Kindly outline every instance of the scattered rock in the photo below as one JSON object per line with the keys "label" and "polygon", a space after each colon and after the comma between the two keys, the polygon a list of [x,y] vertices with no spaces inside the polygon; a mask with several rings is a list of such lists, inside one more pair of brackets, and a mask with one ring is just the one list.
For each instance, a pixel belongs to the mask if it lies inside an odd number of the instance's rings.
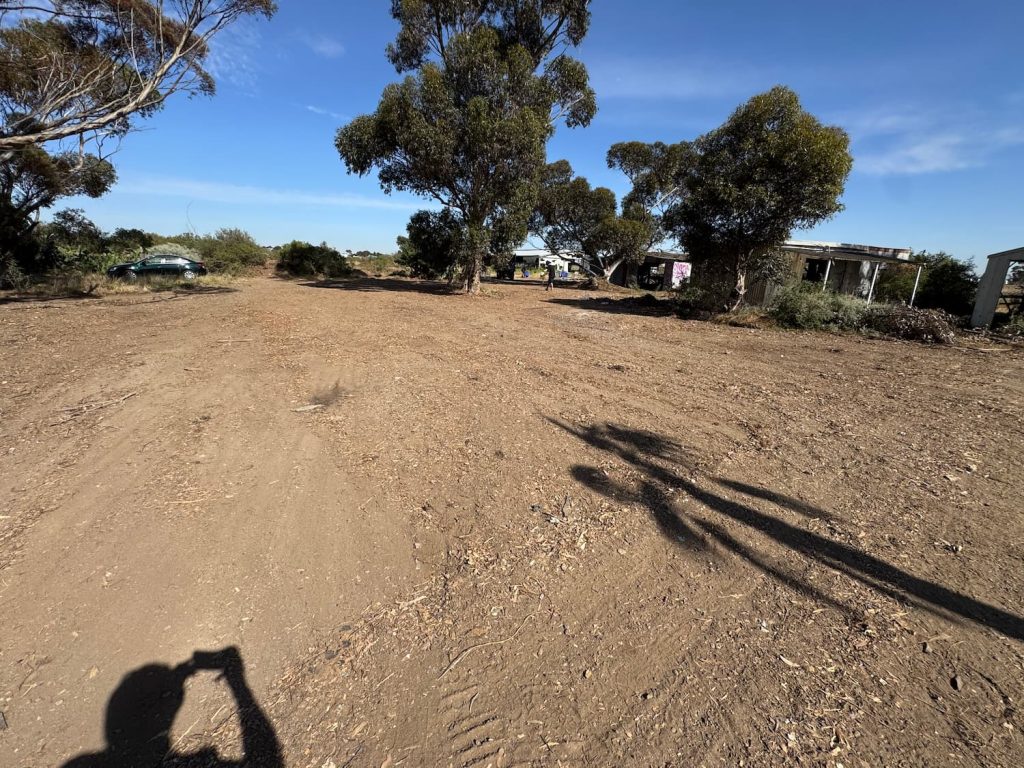
{"label": "scattered rock", "polygon": [[584,671],[583,675],[584,679],[590,679],[593,675],[593,674],[592,670],[588,669]]}
{"label": "scattered rock", "polygon": [[0,710],[0,733],[8,728],[8,724],[5,717],[4,713]]}
{"label": "scattered rock", "polygon": [[926,654],[932,653],[932,647],[929,642],[924,642],[922,645],[922,651]]}
{"label": "scattered rock", "polygon": [[962,690],[964,686],[964,682],[960,676],[956,675],[950,680],[950,684],[953,689],[958,691]]}

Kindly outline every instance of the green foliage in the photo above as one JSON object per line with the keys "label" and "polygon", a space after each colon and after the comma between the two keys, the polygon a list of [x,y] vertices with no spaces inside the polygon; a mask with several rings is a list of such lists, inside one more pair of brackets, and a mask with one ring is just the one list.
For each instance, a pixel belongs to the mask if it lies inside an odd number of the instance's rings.
{"label": "green foliage", "polygon": [[62,272],[99,272],[105,270],[110,261],[103,232],[90,220],[86,217],[81,209],[67,209],[55,213],[50,223],[44,225],[41,234],[49,247],[48,252],[52,254],[49,268]]}
{"label": "green foliage", "polygon": [[407,226],[407,236],[398,238],[399,252],[397,263],[408,268],[411,276],[433,279],[449,274],[455,267],[459,259],[464,242],[463,223],[448,208],[440,211],[419,211],[412,216]]}
{"label": "green foliage", "polygon": [[167,97],[176,91],[213,94],[214,80],[203,67],[209,52],[208,39],[239,19],[251,15],[269,17],[277,8],[271,0],[180,0],[171,4],[154,0],[64,0],[49,2],[0,2],[0,102],[0,153],[81,136],[84,142],[128,133],[133,115],[149,116],[160,108]]}
{"label": "green foliage", "polygon": [[893,338],[931,343],[951,343],[953,339],[953,324],[950,316],[940,311],[881,304],[868,305],[862,300],[846,295],[823,291],[818,287],[802,284],[796,284],[783,287],[777,293],[768,312],[776,322],[785,327],[808,330],[859,331],[878,334]]}
{"label": "green foliage", "polygon": [[664,226],[664,216],[667,210],[678,201],[680,190],[679,176],[689,159],[689,145],[685,143],[670,145],[661,142],[647,143],[634,141],[618,143],[612,146],[607,153],[607,163],[609,168],[620,170],[630,181],[632,188],[623,200],[623,216],[647,225],[649,234],[646,246],[648,250],[670,238]]}
{"label": "green foliage", "polygon": [[157,238],[159,242],[148,248],[141,254],[140,258],[155,255],[175,256],[197,261],[201,260],[202,258],[197,248],[185,244],[172,239]]}
{"label": "green foliage", "polygon": [[574,176],[568,161],[562,160],[548,165],[542,173],[537,204],[530,219],[529,228],[554,253],[566,252],[582,256],[585,266],[593,273],[607,279],[623,261],[638,263],[645,257],[650,238],[650,228],[643,222],[616,215],[617,204],[614,193],[605,187],[592,188],[586,178]]}
{"label": "green foliage", "polygon": [[809,228],[843,209],[839,199],[852,166],[848,136],[841,128],[825,126],[801,107],[797,93],[779,85],[768,92],[754,97],[735,111],[724,124],[688,145],[675,145],[680,158],[676,179],[680,188],[677,201],[665,212],[664,227],[686,248],[695,264],[695,279],[703,283],[713,310],[732,309],[742,303],[747,278],[778,269],[778,248],[795,228]]}
{"label": "green foliage", "polygon": [[923,267],[915,300],[915,306],[940,310],[959,317],[972,313],[978,280],[971,262],[958,259],[944,252],[931,253],[921,252],[913,254],[910,264],[888,264],[880,271],[875,290],[875,296],[881,303],[909,303],[912,296],[918,268]]}
{"label": "green foliage", "polygon": [[1012,316],[1008,322],[998,328],[999,332],[1005,335],[1017,338],[1024,338],[1024,314],[1019,313]]}
{"label": "green foliage", "polygon": [[617,267],[624,262],[629,266],[629,277],[626,282],[632,287],[636,287],[636,266],[645,260],[651,231],[644,223],[618,216],[612,216],[606,218],[598,225],[585,245],[584,253],[601,266],[605,279],[610,278]]}
{"label": "green foliage", "polygon": [[375,169],[384,192],[403,190],[435,199],[458,214],[465,228],[463,280],[468,291],[477,291],[482,264],[497,238],[505,250],[514,233],[522,233],[536,199],[537,184],[545,159],[545,146],[559,119],[571,127],[588,124],[597,108],[584,66],[566,55],[565,48],[580,44],[590,23],[587,0],[394,0],[391,13],[401,27],[387,54],[399,73],[414,72],[399,83],[386,86],[376,112],[358,118],[337,133],[336,146],[349,172],[364,175]]}
{"label": "green foliage", "polygon": [[116,179],[115,171],[109,163],[94,156],[67,152],[52,154],[40,148],[30,147],[10,153],[9,158],[0,163],[0,272],[12,261],[21,273],[36,274],[53,266],[54,252],[46,248],[45,238],[38,231],[38,214],[42,209],[50,207],[59,199],[71,196],[99,197],[107,191]]}
{"label": "green foliage", "polygon": [[294,241],[280,249],[277,270],[294,276],[305,277],[315,277],[342,278],[351,276],[353,272],[352,268],[345,256],[325,243],[318,246],[300,241]]}
{"label": "green foliage", "polygon": [[[879,272],[875,287],[874,296],[880,303],[909,303],[913,293],[914,284],[917,277],[918,264],[885,264]],[[926,279],[923,272],[922,280]]]}
{"label": "green foliage", "polygon": [[154,236],[136,228],[117,228],[107,239],[107,247],[113,253],[126,258],[140,257],[143,252],[154,244]]}
{"label": "green foliage", "polygon": [[388,276],[402,271],[394,255],[367,251],[360,251],[347,256],[347,262],[351,270],[351,276],[357,276],[361,273],[378,277]]}
{"label": "green foliage", "polygon": [[846,295],[823,291],[819,287],[798,283],[780,288],[775,295],[769,311],[776,322],[786,327],[811,330],[854,330],[858,328],[867,306],[866,302]]}
{"label": "green foliage", "polygon": [[168,245],[178,245],[188,250],[193,255],[185,257],[204,262],[210,272],[237,275],[265,266],[267,259],[267,251],[248,233],[238,228],[225,228],[219,230],[213,235],[197,235],[188,233],[168,238],[155,238],[157,244],[146,250],[153,252],[164,253]]}
{"label": "green foliage", "polygon": [[1012,266],[1008,275],[1008,283],[1016,285],[1024,284],[1024,263],[1019,263]]}
{"label": "green foliage", "polygon": [[944,252],[932,253],[921,252],[915,255],[915,259],[925,264],[925,269],[915,303],[918,307],[937,309],[959,317],[971,314],[979,281],[972,263],[958,259]]}

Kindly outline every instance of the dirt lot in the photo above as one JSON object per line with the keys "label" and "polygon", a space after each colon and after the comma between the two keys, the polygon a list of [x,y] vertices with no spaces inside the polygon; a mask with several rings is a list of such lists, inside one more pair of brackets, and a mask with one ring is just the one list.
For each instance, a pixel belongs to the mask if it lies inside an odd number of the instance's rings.
{"label": "dirt lot", "polygon": [[[188,765],[224,765],[211,757],[304,768],[423,766],[1019,766],[1024,762],[1024,504],[1024,353],[985,345],[939,348],[857,338],[733,328],[638,312],[573,291],[493,285],[478,299],[446,295],[430,284],[382,280],[315,286],[266,278],[187,296],[125,295],[96,300],[2,303],[0,311],[0,766],[53,766],[92,753],[75,765]],[[173,665],[231,644],[238,647],[246,669],[200,656],[198,667],[231,667],[227,675]]]}

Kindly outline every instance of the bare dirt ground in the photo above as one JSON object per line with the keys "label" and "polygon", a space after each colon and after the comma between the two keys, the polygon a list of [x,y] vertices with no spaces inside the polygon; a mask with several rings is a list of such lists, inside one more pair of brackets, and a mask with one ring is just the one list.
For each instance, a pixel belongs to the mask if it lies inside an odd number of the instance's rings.
{"label": "bare dirt ground", "polygon": [[[169,764],[248,758],[251,764],[322,768],[417,766],[1018,766],[1024,763],[1024,517],[1024,353],[986,344],[939,348],[858,338],[734,328],[637,313],[580,292],[525,285],[490,286],[480,299],[451,296],[430,284],[382,279],[321,286],[256,278],[227,289],[177,297],[122,294],[102,300],[0,303],[0,766],[59,766],[79,754],[100,754],[90,765],[150,765],[138,755],[157,747]],[[183,700],[156,684],[164,670],[192,654],[237,645],[255,701],[230,694],[228,680],[201,671],[176,684]]]}

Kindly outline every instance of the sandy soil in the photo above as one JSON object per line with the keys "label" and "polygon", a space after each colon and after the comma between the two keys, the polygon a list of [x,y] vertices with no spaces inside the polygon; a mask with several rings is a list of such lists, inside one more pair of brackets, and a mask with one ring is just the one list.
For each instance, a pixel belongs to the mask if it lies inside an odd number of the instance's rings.
{"label": "sandy soil", "polygon": [[[446,295],[439,286],[395,279],[314,285],[265,279],[187,296],[122,295],[99,300],[0,303],[0,766],[59,766],[77,755],[99,754],[105,765],[143,765],[139,742],[160,750],[170,764],[224,765],[213,758],[306,768],[418,766],[1018,766],[1024,763],[1024,504],[1024,353],[980,344],[938,348],[859,338],[726,327],[636,311],[580,292],[520,284],[491,287],[478,299]],[[254,701],[239,695],[238,677],[198,670],[169,693],[152,681],[194,653],[238,646]]]}

